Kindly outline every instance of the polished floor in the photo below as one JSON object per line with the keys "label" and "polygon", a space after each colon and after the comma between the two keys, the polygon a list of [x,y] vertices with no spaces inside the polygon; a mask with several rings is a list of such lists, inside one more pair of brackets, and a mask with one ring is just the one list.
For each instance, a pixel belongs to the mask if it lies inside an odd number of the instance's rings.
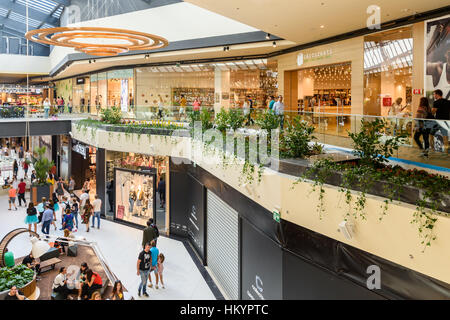
{"label": "polished floor", "polygon": [[[166,258],[164,274],[165,289],[148,289],[149,300],[211,300],[216,299],[214,295],[182,242],[160,236],[157,246]],[[137,258],[141,248],[142,231],[109,221],[101,220],[101,229],[91,229],[88,234],[84,225],[80,225],[79,230],[74,234],[85,237],[87,240],[96,242],[109,265],[111,269],[137,300],[137,290],[140,280],[136,273],[136,266]],[[1,190],[0,195],[0,238],[4,237],[7,233],[17,228],[25,227],[24,221],[26,213],[24,206],[16,211],[8,211],[8,200],[6,191]],[[31,245],[28,234],[24,234],[13,240],[9,247],[16,257],[24,256],[31,251]],[[62,235],[62,231],[51,228],[51,235]],[[57,214],[58,220],[61,214]],[[60,221],[56,225],[61,226]]]}

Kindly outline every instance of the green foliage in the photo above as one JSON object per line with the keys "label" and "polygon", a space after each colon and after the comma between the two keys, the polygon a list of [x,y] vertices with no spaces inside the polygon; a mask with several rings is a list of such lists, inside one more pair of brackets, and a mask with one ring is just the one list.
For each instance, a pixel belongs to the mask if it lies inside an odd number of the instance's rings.
{"label": "green foliage", "polygon": [[236,108],[231,108],[228,112],[228,126],[234,130],[235,131],[240,128],[242,128],[244,123],[246,119],[241,110]]}
{"label": "green foliage", "polygon": [[215,123],[216,127],[219,131],[224,132],[228,129],[229,121],[229,113],[223,108],[221,108],[220,112],[216,115],[215,119]]}
{"label": "green foliage", "polygon": [[353,146],[355,155],[361,158],[362,163],[378,165],[387,162],[387,159],[391,157],[395,151],[399,149],[400,145],[404,140],[406,136],[404,135],[399,135],[392,138],[387,138],[383,133],[384,129],[389,126],[386,121],[378,118],[372,121],[361,120],[361,130],[357,133],[348,132],[349,137],[353,140]]}
{"label": "green foliage", "polygon": [[0,269],[0,292],[2,292],[10,289],[11,287],[16,286],[17,288],[21,288],[25,287],[28,283],[32,281],[34,276],[34,271],[28,268],[24,265],[18,265],[12,268],[5,267]]}
{"label": "green foliage", "polygon": [[110,107],[112,108],[102,109],[101,112],[101,121],[108,124],[120,124],[122,119],[122,112],[120,108],[116,107]]}
{"label": "green foliage", "polygon": [[44,155],[46,151],[46,147],[41,147],[43,148],[36,148],[34,152],[33,158],[32,160],[34,168],[36,172],[36,176],[38,181],[38,185],[47,185],[47,174],[51,169],[54,165],[54,162],[49,160],[48,159],[44,157]]}
{"label": "green foliage", "polygon": [[306,122],[301,120],[299,117],[295,117],[287,127],[284,132],[281,138],[280,145],[280,156],[283,158],[304,158],[312,154],[312,149],[309,143],[315,138],[313,135],[315,128],[311,126]]}
{"label": "green foliage", "polygon": [[202,123],[202,130],[205,131],[211,129],[213,126],[213,124],[211,120],[211,113],[205,108],[203,108],[200,113],[200,120]]}
{"label": "green foliage", "polygon": [[262,112],[264,113],[259,114],[255,122],[262,130],[267,130],[270,136],[271,129],[272,130],[273,130],[277,129],[280,125],[280,116],[276,115],[269,111]]}

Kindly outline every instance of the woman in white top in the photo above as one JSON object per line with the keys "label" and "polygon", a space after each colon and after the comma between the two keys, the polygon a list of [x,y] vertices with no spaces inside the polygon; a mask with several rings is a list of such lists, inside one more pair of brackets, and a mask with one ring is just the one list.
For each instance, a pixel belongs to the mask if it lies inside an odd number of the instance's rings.
{"label": "woman in white top", "polygon": [[406,107],[407,106],[402,107],[402,103],[403,99],[399,97],[400,98],[397,98],[395,103],[392,105],[389,111],[389,116],[394,116],[394,117],[401,113]]}
{"label": "woman in white top", "polygon": [[51,107],[50,101],[48,98],[46,98],[43,104],[44,108],[45,119],[46,118],[50,117],[49,116],[50,107]]}

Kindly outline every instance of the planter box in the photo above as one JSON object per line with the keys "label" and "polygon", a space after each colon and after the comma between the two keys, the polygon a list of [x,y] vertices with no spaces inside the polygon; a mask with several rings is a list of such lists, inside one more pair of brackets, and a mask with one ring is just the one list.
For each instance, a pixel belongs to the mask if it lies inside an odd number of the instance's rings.
{"label": "planter box", "polygon": [[41,201],[42,197],[44,197],[48,199],[48,200],[51,199],[52,193],[53,195],[53,190],[54,186],[52,185],[46,185],[44,186],[32,186],[30,189],[30,201],[34,203],[33,204],[37,206]]}
{"label": "planter box", "polygon": [[[272,158],[271,160],[273,165],[278,165],[278,172],[298,177],[302,176],[313,164],[315,160],[309,159],[279,159]],[[404,185],[402,191],[394,195],[393,200],[398,200],[409,204],[416,205],[417,200],[422,199],[422,191],[416,187]],[[366,193],[385,198],[389,198],[389,192],[385,192],[396,188],[390,183],[383,181],[375,181],[371,189]],[[334,172],[326,179],[325,183],[330,185],[339,186],[342,184],[343,178],[342,173],[338,172]],[[441,202],[437,210],[447,213],[450,213],[450,196],[446,196]],[[341,159],[335,162],[358,161],[357,158],[350,159]],[[359,185],[353,185],[351,189],[357,191],[362,191]],[[313,180],[315,177],[311,175],[310,179]]]}
{"label": "planter box", "polygon": [[[30,298],[28,297],[32,296],[36,289],[36,275],[32,278],[34,279],[27,284],[27,285],[22,288],[19,288],[17,289],[23,293],[25,297]],[[1,292],[0,293],[0,300],[4,300],[4,299],[9,292],[9,288],[8,290]]]}

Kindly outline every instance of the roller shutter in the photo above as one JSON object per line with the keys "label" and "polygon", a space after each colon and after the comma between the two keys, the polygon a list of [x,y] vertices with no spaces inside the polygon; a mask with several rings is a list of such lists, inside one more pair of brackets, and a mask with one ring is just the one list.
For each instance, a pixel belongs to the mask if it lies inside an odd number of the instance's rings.
{"label": "roller shutter", "polygon": [[207,193],[207,264],[212,274],[226,294],[228,299],[239,300],[239,218],[238,213],[212,192],[208,190]]}

